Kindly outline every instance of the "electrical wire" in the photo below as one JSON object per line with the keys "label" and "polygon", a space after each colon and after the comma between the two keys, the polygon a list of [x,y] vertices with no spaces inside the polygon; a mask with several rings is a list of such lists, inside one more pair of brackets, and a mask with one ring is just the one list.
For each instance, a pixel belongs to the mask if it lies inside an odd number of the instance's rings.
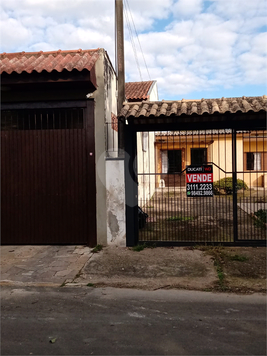
{"label": "electrical wire", "polygon": [[144,54],[142,48],[140,41],[135,25],[132,14],[129,4],[128,0],[125,0],[126,7],[128,7],[128,9],[132,22],[133,26],[140,49],[140,51],[141,51],[144,62],[148,75],[149,79],[151,80],[150,74],[148,69]]}
{"label": "electrical wire", "polygon": [[124,13],[125,17],[127,26],[129,31],[130,40],[132,45],[133,50],[135,59],[139,73],[141,80],[142,82],[143,80],[141,70],[138,59],[136,47],[135,45],[133,33],[130,22],[128,15],[128,12],[126,8],[124,11]]}

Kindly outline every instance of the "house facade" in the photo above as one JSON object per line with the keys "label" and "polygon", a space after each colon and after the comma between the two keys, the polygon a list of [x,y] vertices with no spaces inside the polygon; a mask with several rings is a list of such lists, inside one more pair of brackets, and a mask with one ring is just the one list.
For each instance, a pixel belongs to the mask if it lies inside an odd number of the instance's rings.
{"label": "house facade", "polygon": [[2,168],[1,172],[2,196],[2,244],[86,244],[92,246],[99,244],[107,244],[108,217],[107,190],[108,182],[106,154],[107,140],[106,123],[113,123],[113,136],[117,136],[116,126],[117,122],[117,101],[116,97],[117,83],[116,75],[105,49],[42,52],[3,53],[0,58],[2,106],[1,143]]}
{"label": "house facade", "polygon": [[[137,161],[138,187],[138,193],[141,200],[146,200],[151,198],[155,192],[156,182],[155,176],[150,176],[146,173],[155,170],[155,166],[156,162],[155,157],[155,132],[147,132],[137,132]],[[129,82],[125,84],[125,89],[126,101],[130,103],[157,101],[158,99],[158,90],[156,81],[145,81],[141,82]]]}
{"label": "house facade", "polygon": [[[155,169],[146,172],[147,177],[155,177],[156,189],[152,199],[140,200],[138,181],[132,168],[126,178],[126,224],[127,246],[133,246],[139,242],[151,242],[164,245],[205,243],[226,244],[264,244],[266,240],[265,222],[261,223],[258,218],[266,208],[266,148],[266,122],[267,98],[265,94],[261,97],[248,97],[194,100],[160,101],[132,103],[126,103],[120,113],[119,118],[127,121],[126,130],[126,151],[130,158],[129,167],[133,166],[138,156],[136,152],[136,137],[139,132],[155,132]],[[222,191],[220,195],[213,194],[212,182],[225,177],[233,178],[227,189],[222,185],[217,188]],[[147,225],[138,230],[138,207],[141,203],[144,211],[147,215]],[[238,179],[244,180],[251,189],[243,189]],[[185,169],[190,167],[190,172],[211,172],[209,173],[192,173],[185,176]],[[190,184],[186,186],[186,178]],[[203,163],[210,167],[203,167]]]}
{"label": "house facade", "polygon": [[[165,185],[171,187],[186,186],[185,171],[187,166],[191,165],[214,164],[213,175],[213,180],[216,181],[225,177],[231,177],[231,173],[225,172],[232,172],[232,131],[229,129],[215,130],[208,130],[157,132],[155,136],[156,158],[156,172],[162,174],[157,176],[157,188],[163,180]],[[267,141],[266,132],[262,130],[255,131],[251,130],[237,131],[236,137],[237,155],[237,172],[238,170],[237,178],[244,180],[249,187],[267,187]]]}

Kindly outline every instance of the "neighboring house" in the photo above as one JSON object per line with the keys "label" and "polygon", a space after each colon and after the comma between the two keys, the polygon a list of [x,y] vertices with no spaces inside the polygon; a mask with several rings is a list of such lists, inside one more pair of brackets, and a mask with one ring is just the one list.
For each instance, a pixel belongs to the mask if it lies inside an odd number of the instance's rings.
{"label": "neighboring house", "polygon": [[[158,187],[160,183],[160,178],[164,180],[166,186],[185,186],[185,172],[186,166],[213,163],[222,169],[214,167],[213,172],[213,179],[216,181],[226,176],[231,177],[231,173],[224,174],[223,171],[232,172],[232,159],[231,155],[232,149],[232,139],[231,130],[227,129],[223,130],[217,130],[213,130],[156,132],[156,162],[157,172],[163,174],[158,176],[157,183]],[[267,136],[265,131],[239,131],[236,136],[237,154],[237,172],[243,172],[238,174],[238,178],[242,179],[251,187],[266,187],[267,155]],[[257,174],[252,172],[257,170]]]}
{"label": "neighboring house", "polygon": [[[141,103],[126,103],[120,115],[126,119],[133,129],[136,125],[139,129],[145,124],[149,124],[155,131],[155,139],[156,161],[155,170],[148,171],[156,176],[156,187],[163,186],[162,178],[166,186],[185,186],[185,170],[187,165],[196,165],[210,162],[214,163],[213,181],[232,175],[232,132],[229,128],[235,122],[237,128],[236,137],[236,158],[237,178],[243,179],[250,187],[267,187],[267,141],[266,124],[257,129],[246,130],[246,124],[252,117],[255,122],[262,119],[262,115],[266,115],[267,95],[260,97],[249,97],[195,100],[184,100]],[[210,129],[204,130],[204,125],[208,128],[218,126],[219,123],[225,129]],[[198,127],[198,130],[193,130],[189,127]],[[170,131],[170,126],[174,127],[174,131]],[[243,126],[244,130],[237,129]]]}
{"label": "neighboring house", "polygon": [[151,101],[157,101],[158,99],[158,95],[157,82],[155,81],[144,81],[140,82],[129,82],[125,83],[125,96],[127,101],[130,102]]}
{"label": "neighboring house", "polygon": [[[155,169],[155,132],[137,132],[137,161],[138,183],[138,187],[140,204],[142,205],[142,200],[150,199],[153,195],[155,190],[155,177],[147,174]],[[144,81],[142,82],[129,82],[125,84],[125,94],[127,102],[141,102],[158,101],[158,96],[157,81]]]}
{"label": "neighboring house", "polygon": [[[99,244],[107,244],[118,236],[125,241],[125,231],[124,200],[120,201],[120,208],[116,207],[116,217],[113,216],[108,203],[109,193],[105,187],[113,187],[109,172],[115,169],[113,161],[107,162],[105,158],[107,135],[105,124],[112,123],[112,135],[117,146],[117,101],[116,97],[117,83],[116,75],[105,49],[67,51],[3,53],[0,57],[2,107],[1,140],[2,168],[1,172],[2,196],[2,233],[1,238],[3,244],[88,244],[92,246]],[[118,228],[118,219],[121,219],[122,231]],[[124,184],[120,190],[124,193]]]}

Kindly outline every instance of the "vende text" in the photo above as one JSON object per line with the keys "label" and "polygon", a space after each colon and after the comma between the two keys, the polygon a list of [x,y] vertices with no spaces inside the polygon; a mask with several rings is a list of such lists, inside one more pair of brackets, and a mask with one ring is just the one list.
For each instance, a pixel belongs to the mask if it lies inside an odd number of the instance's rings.
{"label": "vende text", "polygon": [[209,174],[188,174],[186,175],[187,181],[187,183],[197,183],[208,182],[212,183],[213,181],[213,174],[211,173],[207,173]]}

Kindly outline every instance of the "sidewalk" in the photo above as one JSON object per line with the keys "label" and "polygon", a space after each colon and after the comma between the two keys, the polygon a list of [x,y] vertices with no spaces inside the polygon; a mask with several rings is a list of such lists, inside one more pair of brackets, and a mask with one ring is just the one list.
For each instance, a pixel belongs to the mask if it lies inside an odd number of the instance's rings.
{"label": "sidewalk", "polygon": [[251,247],[200,247],[146,248],[140,251],[135,251],[131,248],[110,246],[103,248],[99,253],[93,253],[91,248],[83,246],[1,246],[1,285],[44,286],[77,286],[102,287],[107,286],[121,288],[134,288],[151,290],[176,288],[183,289],[214,291],[229,291],[246,293],[266,291],[266,247],[255,248]]}
{"label": "sidewalk", "polygon": [[73,246],[1,246],[1,285],[11,284],[24,285],[35,285],[56,286],[60,286],[67,281],[73,281],[90,257],[92,255],[90,247],[80,246],[77,247]]}

